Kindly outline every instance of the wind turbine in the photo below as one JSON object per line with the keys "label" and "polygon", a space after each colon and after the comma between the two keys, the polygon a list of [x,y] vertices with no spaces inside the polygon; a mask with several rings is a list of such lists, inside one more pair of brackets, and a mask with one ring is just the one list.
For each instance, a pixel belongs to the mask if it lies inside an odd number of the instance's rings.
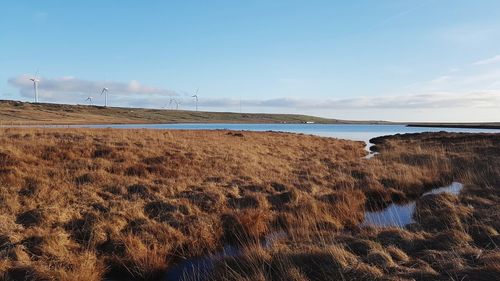
{"label": "wind turbine", "polygon": [[197,88],[194,95],[191,97],[195,98],[196,107],[196,111],[198,111],[198,94],[199,88]]}
{"label": "wind turbine", "polygon": [[87,97],[86,101],[89,101],[89,105],[93,105],[92,101],[93,97],[92,96],[88,96],[90,97]]}
{"label": "wind turbine", "polygon": [[179,104],[179,102],[174,98],[170,98],[169,106],[173,105],[171,104],[174,103],[176,104],[176,110],[178,110]]}
{"label": "wind turbine", "polygon": [[107,107],[107,101],[109,89],[105,87],[104,87],[101,92],[101,95],[105,94],[104,95],[105,101],[105,105],[103,106]]}
{"label": "wind turbine", "polygon": [[35,103],[38,103],[38,83],[41,81],[37,78],[38,74],[38,69],[34,77],[30,79],[33,82],[34,90],[35,97],[34,98]]}

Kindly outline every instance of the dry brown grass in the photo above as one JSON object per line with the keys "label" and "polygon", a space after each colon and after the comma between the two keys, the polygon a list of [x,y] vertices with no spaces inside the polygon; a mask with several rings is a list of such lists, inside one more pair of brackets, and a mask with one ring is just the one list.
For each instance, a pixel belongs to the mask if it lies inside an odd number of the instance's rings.
{"label": "dry brown grass", "polygon": [[[383,153],[370,160],[364,160],[363,143],[295,134],[215,131],[118,130],[108,129],[1,129],[0,137],[0,279],[59,280],[159,280],[166,270],[188,258],[219,252],[225,244],[245,249],[243,254],[218,262],[211,278],[219,280],[329,280],[334,277],[345,280],[370,280],[386,278],[456,278],[469,274],[482,277],[481,271],[495,273],[499,268],[492,262],[498,252],[499,231],[498,188],[500,173],[499,137],[465,138],[459,135],[425,135],[377,140],[377,148]],[[418,202],[418,222],[409,229],[359,229],[364,210],[381,208],[393,202],[402,202],[416,198],[428,189],[449,184],[454,179],[468,184],[461,198],[450,196],[434,196]],[[283,231],[285,235],[267,247],[260,246],[267,234]],[[437,258],[453,252],[454,258]],[[477,249],[483,251],[476,258],[473,253]]]}

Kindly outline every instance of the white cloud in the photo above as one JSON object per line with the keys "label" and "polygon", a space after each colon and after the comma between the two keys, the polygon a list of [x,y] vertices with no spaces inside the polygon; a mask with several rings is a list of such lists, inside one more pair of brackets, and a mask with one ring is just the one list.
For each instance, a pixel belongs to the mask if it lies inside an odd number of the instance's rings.
{"label": "white cloud", "polygon": [[487,65],[491,64],[500,63],[500,55],[496,55],[496,56],[482,60],[478,61],[473,63],[473,65]]}
{"label": "white cloud", "polygon": [[[260,100],[243,100],[244,107],[267,108],[282,108],[305,109],[357,109],[361,110],[369,108],[372,109],[400,109],[404,108],[413,109],[438,108],[487,108],[500,107],[500,91],[484,91],[482,92],[474,92],[463,94],[444,92],[439,92],[419,94],[395,96],[365,97],[346,99],[339,99],[319,100],[305,99],[283,98]],[[200,99],[200,105],[207,107],[234,107],[239,104],[239,100],[227,98],[229,99]]]}
{"label": "white cloud", "polygon": [[[406,87],[405,92],[421,93],[446,92],[463,93],[489,91],[499,89],[500,81],[500,68],[495,65],[485,65],[488,64],[492,64],[493,58],[492,58],[471,64],[470,64],[463,68],[455,70],[455,69],[450,70],[443,74],[436,77],[436,78],[421,82],[411,84]],[[478,65],[476,67],[472,65]]]}
{"label": "white cloud", "polygon": [[[366,116],[370,111],[379,113],[422,111],[433,110],[435,116],[444,110],[451,110],[468,114],[472,112],[494,111],[500,107],[500,90],[496,89],[486,90],[467,90],[461,91],[437,89],[439,90],[412,90],[413,94],[405,94],[389,96],[380,96],[358,97],[340,99],[294,98],[245,99],[241,101],[243,108],[257,112],[279,112],[320,114],[326,116],[338,112],[356,112],[361,116]],[[142,107],[157,108],[168,107],[168,103],[171,96],[175,96],[181,103],[181,109],[194,109],[194,99],[189,95],[175,92],[171,90],[143,85],[137,81],[133,81],[126,83],[82,80],[74,77],[62,77],[53,79],[42,78],[39,85],[41,100],[45,102],[70,103],[85,103],[85,98],[89,95],[102,99],[99,95],[100,91],[104,86],[110,88],[110,104],[114,106]],[[218,98],[200,95],[199,105],[202,110],[214,110],[218,111],[237,110],[241,100],[233,98]],[[9,79],[9,83],[20,90],[21,96],[31,100],[33,96],[33,85],[27,74]],[[441,77],[440,82],[444,84],[449,83],[450,77]],[[98,105],[103,100],[95,100]]]}
{"label": "white cloud", "polygon": [[[85,95],[98,95],[103,87],[109,88],[111,94],[115,97],[122,97],[124,98],[136,96],[144,96],[169,97],[179,95],[175,91],[167,89],[153,87],[144,85],[134,80],[127,83],[120,82],[93,81],[80,79],[70,76],[56,78],[40,78],[39,89],[42,100],[54,102],[71,102],[80,101]],[[31,98],[33,95],[33,84],[29,79],[34,76],[25,74],[12,78],[8,80],[9,84],[20,90],[21,96]]]}

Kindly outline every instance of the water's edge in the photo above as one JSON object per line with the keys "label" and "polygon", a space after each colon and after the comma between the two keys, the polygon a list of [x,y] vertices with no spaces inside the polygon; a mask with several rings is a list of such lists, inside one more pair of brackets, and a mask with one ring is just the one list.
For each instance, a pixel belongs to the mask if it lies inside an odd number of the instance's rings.
{"label": "water's edge", "polygon": [[[415,212],[416,200],[403,204],[398,204],[392,203],[386,208],[380,211],[371,211],[365,212],[364,220],[361,226],[389,227],[404,227],[415,222],[413,216]],[[453,182],[451,185],[444,187],[437,188],[423,194],[421,197],[432,194],[449,193],[455,195],[459,195],[459,194],[463,188],[463,184],[458,182]]]}

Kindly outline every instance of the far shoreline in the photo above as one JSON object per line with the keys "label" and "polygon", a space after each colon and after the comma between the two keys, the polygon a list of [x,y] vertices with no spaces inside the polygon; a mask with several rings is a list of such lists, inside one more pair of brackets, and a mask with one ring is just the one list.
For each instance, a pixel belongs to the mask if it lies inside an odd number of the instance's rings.
{"label": "far shoreline", "polygon": [[383,121],[347,121],[327,123],[283,122],[243,122],[234,120],[221,122],[155,122],[139,121],[135,120],[131,122],[84,122],[80,121],[74,122],[49,122],[45,123],[34,121],[23,122],[15,121],[0,121],[0,128],[19,127],[59,127],[69,126],[73,128],[91,126],[107,126],[146,125],[185,125],[208,124],[230,124],[253,125],[267,124],[272,125],[361,125],[396,126],[402,126],[420,128],[444,128],[481,129],[487,129],[496,130],[500,129],[500,123],[475,123],[471,124],[465,123],[411,123]]}
{"label": "far shoreline", "polygon": [[420,127],[441,128],[454,128],[475,129],[500,129],[500,123],[475,123],[471,124],[463,123],[441,123],[437,124],[429,123],[420,123],[416,124],[412,123],[406,124],[407,127]]}
{"label": "far shoreline", "polygon": [[47,126],[80,126],[125,125],[198,124],[270,124],[297,125],[301,124],[308,125],[326,124],[333,125],[397,125],[411,127],[448,128],[493,129],[500,129],[500,122],[409,122],[377,120],[347,120],[297,114],[257,113],[216,112],[166,109],[131,108],[117,107],[107,107],[91,105],[79,105],[44,103],[35,103],[7,100],[0,100],[0,127]]}

